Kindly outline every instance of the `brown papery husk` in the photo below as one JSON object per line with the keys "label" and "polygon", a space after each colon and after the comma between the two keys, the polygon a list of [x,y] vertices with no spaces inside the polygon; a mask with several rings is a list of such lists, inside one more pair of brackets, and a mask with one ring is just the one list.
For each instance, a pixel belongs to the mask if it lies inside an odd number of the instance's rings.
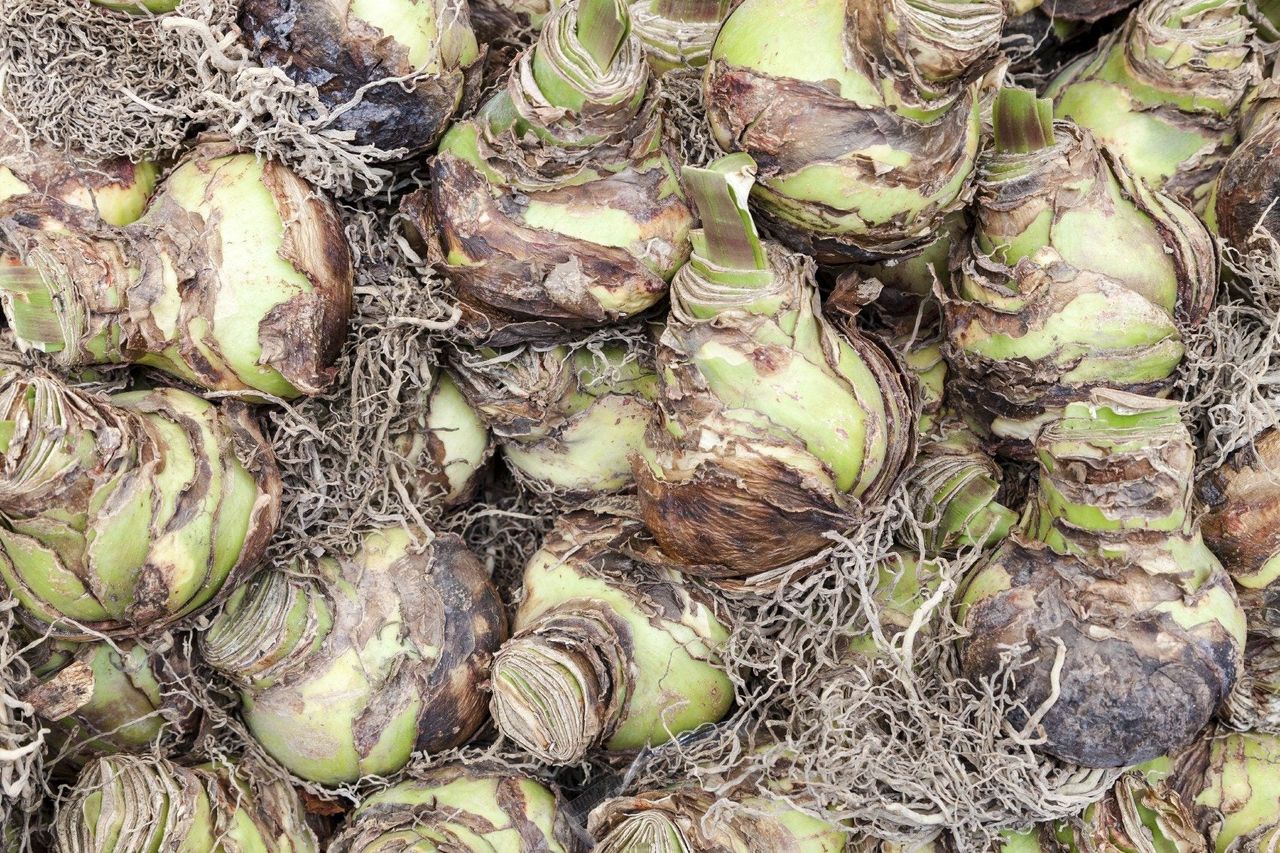
{"label": "brown papery husk", "polygon": [[[83,0],[34,0],[0,5],[0,68],[0,106],[36,137],[94,158],[174,159],[197,133],[214,134],[245,150],[283,161],[308,182],[322,189],[344,195],[372,195],[392,182],[391,164],[407,152],[356,145],[347,133],[332,128],[343,107],[326,108],[313,87],[293,83],[282,70],[260,67],[238,39],[236,0],[184,0],[175,12],[160,16],[116,12]],[[398,86],[416,79],[389,78],[377,85]]]}

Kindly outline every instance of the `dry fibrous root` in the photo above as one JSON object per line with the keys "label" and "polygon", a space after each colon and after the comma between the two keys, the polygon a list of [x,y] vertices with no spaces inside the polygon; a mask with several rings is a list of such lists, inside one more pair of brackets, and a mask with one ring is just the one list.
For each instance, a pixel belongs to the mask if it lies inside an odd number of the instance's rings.
{"label": "dry fibrous root", "polygon": [[[207,133],[229,140],[242,149],[282,160],[316,187],[343,195],[373,195],[392,181],[390,165],[407,152],[354,143],[351,133],[335,128],[349,107],[325,105],[314,86],[292,82],[282,69],[259,66],[238,36],[236,0],[183,0],[174,12],[160,16],[116,12],[83,0],[34,0],[0,7],[0,107],[36,137],[98,158],[163,159],[175,157],[196,133]],[[376,87],[413,85],[418,79],[414,74],[377,81],[355,97],[368,97]]]}
{"label": "dry fibrous root", "polygon": [[1250,442],[1257,435],[1280,422],[1280,283],[1280,244],[1266,237],[1263,245],[1244,255],[1220,242],[1223,281],[1216,304],[1202,324],[1182,331],[1186,350],[1178,375],[1175,395],[1184,401],[1184,417],[1197,443],[1199,475],[1218,469],[1232,452]]}
{"label": "dry fibrous root", "polygon": [[18,687],[29,679],[29,667],[19,654],[21,646],[15,618],[16,600],[0,600],[0,849],[24,852],[29,849],[30,830],[35,822],[40,802],[45,794],[43,762],[44,758],[44,735],[30,705],[20,698]]}
{"label": "dry fibrous root", "polygon": [[734,632],[722,654],[737,689],[738,710],[727,722],[694,732],[667,746],[643,753],[623,776],[618,793],[631,794],[694,782],[725,798],[710,810],[731,809],[730,793],[740,799],[743,785],[828,821],[847,821],[851,831],[904,842],[929,840],[947,832],[959,850],[986,850],[1000,829],[1072,815],[1103,796],[1118,772],[1081,769],[1037,756],[1033,732],[1014,730],[1004,722],[1011,684],[1004,675],[976,685],[961,678],[954,645],[961,631],[949,612],[956,586],[978,559],[978,552],[966,551],[935,561],[938,582],[922,588],[903,630],[900,613],[886,614],[875,596],[878,572],[898,541],[921,552],[926,533],[912,517],[905,489],[897,490],[884,513],[837,538],[815,565],[794,566],[773,592],[721,590],[734,614]]}
{"label": "dry fibrous root", "polygon": [[267,414],[269,438],[275,448],[285,484],[282,530],[275,543],[284,550],[304,541],[316,547],[350,551],[358,530],[407,522],[430,528],[441,511],[432,489],[417,490],[415,466],[401,454],[393,439],[412,430],[423,413],[438,368],[436,343],[457,320],[456,310],[443,294],[442,284],[406,243],[398,238],[394,218],[381,204],[366,203],[341,207],[358,274],[354,288],[355,309],[351,329],[339,362],[336,389],[325,396],[278,408]]}

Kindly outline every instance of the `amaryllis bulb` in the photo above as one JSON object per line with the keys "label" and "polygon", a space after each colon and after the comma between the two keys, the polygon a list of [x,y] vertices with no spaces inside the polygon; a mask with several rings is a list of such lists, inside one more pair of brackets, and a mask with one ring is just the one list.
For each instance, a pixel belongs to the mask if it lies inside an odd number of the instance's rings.
{"label": "amaryllis bulb", "polygon": [[646,311],[664,297],[669,279],[688,256],[688,233],[694,222],[666,147],[661,90],[652,76],[622,0],[584,0],[561,7],[548,18],[537,43],[517,59],[505,89],[492,97],[472,120],[457,125],[445,136],[431,165],[432,187],[405,200],[405,211],[457,290],[463,312],[462,333],[472,341],[494,346],[564,341],[577,330],[605,326]]}
{"label": "amaryllis bulb", "polygon": [[270,567],[235,592],[202,636],[203,658],[240,687],[245,724],[267,752],[299,777],[328,784],[352,782],[365,775],[388,775],[401,769],[416,750],[439,751],[464,744],[486,720],[484,685],[492,655],[505,634],[505,614],[485,569],[456,536],[419,533],[417,544],[406,529],[389,528],[367,533],[354,556],[300,560],[287,570]]}
{"label": "amaryllis bulb", "polygon": [[933,241],[947,215],[964,207],[981,136],[980,103],[991,81],[985,76],[994,64],[1005,14],[1000,0],[821,0],[799,4],[784,0],[746,0],[725,21],[713,47],[704,84],[709,124],[722,150],[749,153],[761,166],[752,199],[771,232],[788,245],[828,264],[911,256]]}
{"label": "amaryllis bulb", "polygon": [[24,618],[57,636],[88,639],[98,632],[116,637],[152,634],[216,601],[224,587],[251,571],[263,554],[280,515],[281,481],[271,450],[245,405],[229,401],[219,406],[184,391],[168,388],[134,391],[108,397],[72,389],[54,379],[0,367],[0,576],[21,605]]}
{"label": "amaryllis bulb", "polygon": [[912,449],[915,425],[906,379],[887,348],[850,327],[839,331],[822,315],[812,261],[759,238],[746,205],[756,165],[742,154],[725,157],[706,169],[686,169],[685,174],[702,215],[703,228],[693,234],[693,257],[673,281],[670,315],[658,347],[659,412],[636,470],[643,518],[662,548],[688,572],[729,578],[755,575],[813,554],[827,544],[826,532],[848,527],[866,505],[874,505],[892,487]]}
{"label": "amaryllis bulb", "polygon": [[959,244],[951,259],[955,272],[943,306],[947,335],[945,352],[954,374],[949,386],[958,410],[1001,455],[1026,458],[1037,430],[1071,401],[1086,399],[1094,388],[1104,387],[1144,394],[1167,391],[1184,353],[1181,325],[1196,325],[1206,314],[1217,290],[1213,242],[1195,214],[1163,193],[1153,191],[1097,146],[1091,135],[1069,122],[1053,122],[1048,102],[1023,89],[1005,89],[995,101],[995,145],[981,160],[971,239]]}
{"label": "amaryllis bulb", "polygon": [[23,267],[0,268],[0,305],[22,348],[42,351],[61,367],[135,363],[155,367],[205,389],[289,398],[323,392],[331,382],[351,311],[352,263],[350,249],[335,206],[281,164],[247,155],[215,156],[213,150],[198,150],[167,176],[141,220],[122,228],[109,227],[93,214],[46,197],[21,196],[0,204],[0,233],[14,247]]}
{"label": "amaryllis bulb", "polygon": [[1191,741],[1231,692],[1242,665],[1246,621],[1224,570],[1204,544],[1190,511],[1195,446],[1172,403],[1116,392],[1097,392],[1091,401],[1068,404],[1062,418],[1043,428],[1036,441],[1040,473],[1038,487],[1018,529],[970,575],[958,598],[958,617],[968,632],[960,647],[963,671],[971,678],[1006,678],[1018,707],[1010,711],[1010,723],[1041,739],[1038,749],[1065,760],[1091,767],[1122,767],[1158,756]]}
{"label": "amaryllis bulb", "polygon": [[1144,0],[1130,15],[1126,23],[1089,52],[1062,71],[1045,93],[1054,100],[1056,116],[1071,119],[1088,130],[1154,190],[1163,190],[1196,209],[1203,208],[1211,182],[1237,140],[1237,110],[1248,88],[1260,79],[1261,65],[1254,38],[1254,29],[1239,0]]}
{"label": "amaryllis bulb", "polygon": [[354,145],[410,155],[429,150],[468,101],[478,93],[482,68],[482,52],[472,31],[467,0],[314,0],[245,0],[238,9],[243,38],[263,66],[278,68],[298,83],[314,85],[322,105],[333,114],[324,129],[351,134]]}

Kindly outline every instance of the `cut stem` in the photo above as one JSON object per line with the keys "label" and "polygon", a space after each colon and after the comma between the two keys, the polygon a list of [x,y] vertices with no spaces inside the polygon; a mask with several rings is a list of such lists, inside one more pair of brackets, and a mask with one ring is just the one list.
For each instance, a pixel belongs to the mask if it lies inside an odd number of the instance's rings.
{"label": "cut stem", "polygon": [[1052,100],[1038,98],[1033,91],[1019,88],[1005,88],[997,96],[993,110],[994,135],[996,148],[1003,153],[1029,153],[1047,148],[1055,143]]}
{"label": "cut stem", "polygon": [[601,71],[608,69],[612,64],[629,33],[630,27],[629,15],[622,0],[580,0],[577,13],[577,38],[594,60]]}
{"label": "cut stem", "polygon": [[705,168],[685,167],[683,171],[684,180],[700,214],[706,260],[726,269],[759,271],[767,268],[765,252],[748,206],[750,190],[754,182],[756,164],[748,154],[735,154],[721,158]]}

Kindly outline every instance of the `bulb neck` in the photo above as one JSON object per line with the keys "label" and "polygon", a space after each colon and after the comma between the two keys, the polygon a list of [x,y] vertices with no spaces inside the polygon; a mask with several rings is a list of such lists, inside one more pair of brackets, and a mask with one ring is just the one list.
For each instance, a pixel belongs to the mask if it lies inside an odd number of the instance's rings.
{"label": "bulb neck", "polygon": [[612,613],[586,602],[574,602],[551,611],[502,646],[494,658],[491,673],[492,694],[491,709],[499,730],[544,762],[560,765],[578,763],[595,747],[606,744],[621,723],[631,688],[632,657],[619,638],[624,634]]}

